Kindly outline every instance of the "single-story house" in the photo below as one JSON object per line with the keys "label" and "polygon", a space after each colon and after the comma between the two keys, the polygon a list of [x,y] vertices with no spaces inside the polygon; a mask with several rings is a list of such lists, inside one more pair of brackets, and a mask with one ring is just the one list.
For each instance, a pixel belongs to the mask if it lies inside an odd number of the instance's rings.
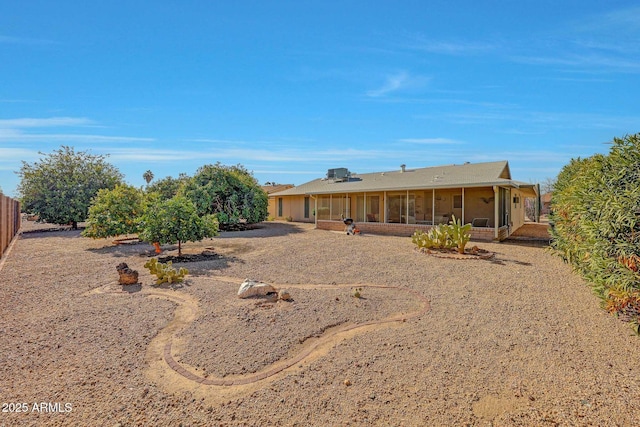
{"label": "single-story house", "polygon": [[270,216],[277,219],[287,219],[300,222],[314,222],[319,229],[344,230],[343,218],[352,218],[363,232],[375,234],[410,235],[417,229],[427,230],[434,225],[448,223],[454,216],[472,224],[472,238],[479,240],[503,240],[525,223],[524,197],[539,199],[539,185],[512,180],[508,161],[491,162],[408,169],[403,164],[399,170],[361,174],[350,173],[346,168],[329,169],[326,177],[317,179],[298,186],[269,194],[270,201]]}

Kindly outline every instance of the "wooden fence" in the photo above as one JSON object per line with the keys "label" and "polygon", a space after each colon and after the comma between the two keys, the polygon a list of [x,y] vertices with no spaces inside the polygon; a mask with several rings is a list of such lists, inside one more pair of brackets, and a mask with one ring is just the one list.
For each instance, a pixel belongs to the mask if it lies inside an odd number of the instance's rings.
{"label": "wooden fence", "polygon": [[19,202],[1,194],[0,195],[0,258],[2,257],[15,236],[19,231],[21,223],[20,206]]}

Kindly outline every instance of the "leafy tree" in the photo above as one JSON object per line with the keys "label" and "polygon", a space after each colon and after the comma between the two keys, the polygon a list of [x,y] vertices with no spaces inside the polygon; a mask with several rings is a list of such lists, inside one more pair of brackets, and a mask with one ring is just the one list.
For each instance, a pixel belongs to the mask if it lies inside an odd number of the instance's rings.
{"label": "leafy tree", "polygon": [[181,256],[181,242],[199,241],[205,238],[212,237],[218,234],[218,221],[211,215],[199,216],[193,203],[184,196],[177,196],[168,200],[158,201],[149,207],[142,218],[142,230],[139,236],[142,240],[152,243],[157,242],[161,244],[171,244],[178,243],[178,255]]}
{"label": "leafy tree", "polygon": [[548,177],[542,182],[541,186],[541,190],[542,194],[544,194],[552,192],[557,181],[557,178],[552,178]]}
{"label": "leafy tree", "polygon": [[117,185],[113,190],[105,189],[99,190],[90,207],[88,216],[86,229],[82,233],[85,237],[98,238],[103,238],[127,234],[135,234],[140,232],[140,220],[146,209],[147,202],[144,193],[140,190],[132,186],[126,185]]}
{"label": "leafy tree", "polygon": [[111,189],[122,182],[123,176],[115,167],[105,161],[105,156],[97,155],[92,155],[87,152],[75,152],[73,148],[68,146],[63,146],[50,154],[39,153],[45,156],[39,161],[30,164],[23,161],[22,166],[18,174],[21,179],[18,188],[25,211],[38,214],[42,220],[57,224],[72,224],[73,228],[77,230],[77,222],[86,220],[91,200],[101,188]]}
{"label": "leafy tree", "polygon": [[265,220],[268,214],[268,197],[257,181],[242,165],[230,166],[223,166],[219,162],[214,165],[207,165],[199,168],[195,176],[183,188],[183,194],[194,202],[200,215],[213,214],[218,218],[221,228],[226,229],[230,228],[244,220],[250,224]]}
{"label": "leafy tree", "polygon": [[147,189],[146,189],[148,193],[157,193],[161,200],[167,200],[172,198],[177,195],[184,186],[190,179],[185,173],[181,173],[177,179],[172,177],[167,177],[157,181],[152,184],[148,185]]}
{"label": "leafy tree", "polygon": [[148,185],[153,180],[154,176],[153,172],[151,170],[147,170],[143,175],[143,177]]}

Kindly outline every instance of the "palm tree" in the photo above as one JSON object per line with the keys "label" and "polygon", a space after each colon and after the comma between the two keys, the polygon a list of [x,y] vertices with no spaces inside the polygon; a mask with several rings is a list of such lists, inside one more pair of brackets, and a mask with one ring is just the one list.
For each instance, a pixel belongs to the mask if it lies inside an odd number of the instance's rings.
{"label": "palm tree", "polygon": [[143,175],[143,177],[145,180],[147,184],[147,185],[153,180],[154,176],[153,172],[151,170],[147,170]]}

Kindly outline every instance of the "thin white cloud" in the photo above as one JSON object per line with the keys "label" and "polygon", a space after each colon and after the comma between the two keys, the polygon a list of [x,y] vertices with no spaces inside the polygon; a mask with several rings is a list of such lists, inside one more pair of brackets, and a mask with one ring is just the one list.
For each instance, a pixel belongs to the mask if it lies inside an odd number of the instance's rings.
{"label": "thin white cloud", "polygon": [[499,47],[494,43],[470,41],[454,41],[430,40],[419,37],[415,43],[410,46],[412,49],[439,54],[460,56],[463,55],[475,55],[490,52],[495,50]]}
{"label": "thin white cloud", "polygon": [[99,127],[95,121],[84,117],[52,117],[50,118],[28,118],[0,119],[0,141],[15,143],[26,142],[30,143],[37,142],[46,142],[57,141],[79,143],[106,143],[129,142],[154,142],[155,138],[138,137],[128,136],[75,133],[63,132],[65,133],[48,132],[42,133],[34,132],[34,129],[45,129],[49,130],[57,128],[72,128]]}
{"label": "thin white cloud", "polygon": [[424,145],[454,145],[465,144],[461,141],[447,138],[404,138],[397,141],[401,143],[406,143]]}
{"label": "thin white cloud", "polygon": [[46,45],[56,44],[58,43],[52,40],[42,39],[38,39],[23,37],[8,36],[0,35],[0,44],[8,44],[31,45]]}
{"label": "thin white cloud", "polygon": [[[532,65],[561,67],[565,71],[597,73],[640,73],[640,7],[634,6],[578,18],[555,31],[544,34],[539,34],[530,40],[526,48],[526,54],[511,54],[509,59],[517,63]],[[540,40],[546,41],[541,44]]]}
{"label": "thin white cloud", "polygon": [[408,76],[406,72],[401,72],[394,75],[387,77],[385,83],[381,87],[367,92],[367,96],[372,97],[378,97],[383,96],[400,89],[408,82]]}
{"label": "thin white cloud", "polygon": [[0,128],[22,128],[53,127],[81,126],[92,125],[96,123],[88,118],[66,117],[54,117],[50,118],[28,118],[6,119],[0,119]]}
{"label": "thin white cloud", "polygon": [[20,148],[6,148],[0,147],[0,162],[13,162],[27,158],[37,157],[40,154],[35,150]]}
{"label": "thin white cloud", "polygon": [[154,142],[154,138],[133,137],[125,136],[113,136],[90,134],[67,134],[69,133],[53,134],[50,133],[44,134],[23,133],[14,131],[2,132],[0,128],[0,141],[21,142],[47,142],[56,141],[82,143],[93,143],[108,142],[112,143],[119,142]]}
{"label": "thin white cloud", "polygon": [[591,53],[585,54],[567,54],[556,56],[513,56],[512,61],[532,65],[553,65],[583,69],[616,71],[621,72],[629,72],[634,73],[640,71],[640,58],[635,59],[631,58],[616,57],[616,56]]}
{"label": "thin white cloud", "polygon": [[429,82],[430,78],[423,76],[419,76],[411,75],[405,71],[401,71],[385,77],[385,81],[380,87],[367,91],[366,94],[368,97],[375,98],[384,97],[395,92],[420,89],[426,85]]}

